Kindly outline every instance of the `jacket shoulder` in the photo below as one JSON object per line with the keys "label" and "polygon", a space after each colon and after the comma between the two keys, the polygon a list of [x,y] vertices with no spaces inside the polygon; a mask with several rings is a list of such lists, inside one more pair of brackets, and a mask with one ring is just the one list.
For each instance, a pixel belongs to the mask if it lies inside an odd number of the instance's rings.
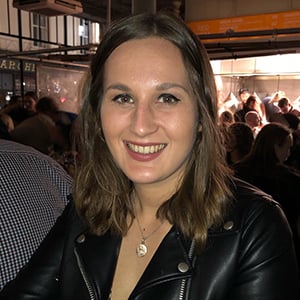
{"label": "jacket shoulder", "polygon": [[264,192],[258,188],[251,184],[239,179],[234,179],[232,186],[233,196],[230,207],[229,207],[226,218],[234,218],[240,225],[245,222],[247,218],[252,218],[261,214],[273,214],[278,215],[278,219],[283,219],[286,223],[286,220],[281,208],[280,204],[272,198],[272,196]]}
{"label": "jacket shoulder", "polygon": [[215,273],[221,273],[222,280],[220,283],[220,290],[233,283],[228,279],[234,277],[234,287],[230,291],[230,299],[296,299],[297,289],[298,283],[297,266],[291,231],[285,216],[279,204],[273,200],[271,196],[265,193],[254,186],[237,179],[232,184],[233,198],[222,226],[210,231],[207,245],[204,255],[206,260],[210,262],[209,267],[203,258],[201,268],[206,267],[210,270],[216,270]]}

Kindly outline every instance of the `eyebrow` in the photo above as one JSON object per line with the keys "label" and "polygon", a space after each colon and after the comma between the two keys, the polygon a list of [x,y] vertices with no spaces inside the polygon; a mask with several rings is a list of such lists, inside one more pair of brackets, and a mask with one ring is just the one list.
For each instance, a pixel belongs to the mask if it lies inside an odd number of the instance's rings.
{"label": "eyebrow", "polygon": [[173,88],[179,88],[183,90],[187,93],[189,94],[188,90],[182,85],[180,84],[175,83],[171,83],[165,82],[167,83],[163,83],[157,86],[157,90],[159,91],[163,90],[167,90]]}
{"label": "eyebrow", "polygon": [[130,91],[129,87],[123,84],[119,83],[115,84],[113,84],[108,86],[105,90],[105,92],[109,90],[115,90],[126,91]]}
{"label": "eyebrow", "polygon": [[[181,89],[187,93],[188,95],[189,93],[189,92],[183,85],[175,83],[171,83],[168,82],[160,84],[156,87],[156,90],[160,91],[167,90],[173,88],[177,88]],[[116,83],[116,84],[109,85],[105,90],[105,92],[109,90],[116,90],[123,91],[127,92],[131,90],[128,86],[120,83]]]}

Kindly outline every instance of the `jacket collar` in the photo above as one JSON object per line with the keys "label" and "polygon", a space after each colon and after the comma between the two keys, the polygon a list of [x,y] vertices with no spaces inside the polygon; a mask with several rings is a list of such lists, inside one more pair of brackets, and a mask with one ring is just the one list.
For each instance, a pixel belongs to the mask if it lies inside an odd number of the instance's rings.
{"label": "jacket collar", "polygon": [[[79,255],[89,282],[101,297],[101,299],[107,299],[110,293],[111,288],[121,242],[121,237],[107,233],[101,236],[97,236],[88,234],[81,234],[77,239],[76,251]],[[171,280],[190,277],[192,276],[192,264],[188,254],[191,244],[190,240],[186,242],[174,225],[165,237],[154,255],[132,293],[133,296],[149,286],[158,282]]]}

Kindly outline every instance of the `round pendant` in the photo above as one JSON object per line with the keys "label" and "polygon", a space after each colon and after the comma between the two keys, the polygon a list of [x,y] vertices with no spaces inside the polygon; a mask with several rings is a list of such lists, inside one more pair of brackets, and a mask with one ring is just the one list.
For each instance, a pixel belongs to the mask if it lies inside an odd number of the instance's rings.
{"label": "round pendant", "polygon": [[146,254],[148,249],[147,248],[146,244],[144,243],[140,243],[137,247],[136,249],[136,253],[138,257],[144,257]]}

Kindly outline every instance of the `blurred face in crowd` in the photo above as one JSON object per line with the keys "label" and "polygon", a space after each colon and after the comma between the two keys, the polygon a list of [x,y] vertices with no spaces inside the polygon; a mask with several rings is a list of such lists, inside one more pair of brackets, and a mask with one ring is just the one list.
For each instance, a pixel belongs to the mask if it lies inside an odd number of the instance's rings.
{"label": "blurred face in crowd", "polygon": [[250,95],[251,94],[247,91],[243,91],[240,95],[240,99],[241,99],[243,103],[245,103]]}
{"label": "blurred face in crowd", "polygon": [[288,103],[286,104],[281,107],[279,107],[281,112],[284,113],[288,113],[291,107],[292,106]]}
{"label": "blurred face in crowd", "polygon": [[245,116],[245,121],[249,126],[253,128],[254,127],[256,127],[260,125],[260,118],[258,113],[254,111],[252,111],[248,112]]}
{"label": "blurred face in crowd", "polygon": [[285,143],[279,144],[275,144],[275,153],[280,163],[281,163],[285,162],[288,158],[290,154],[290,149],[293,143],[293,138],[291,133],[290,135],[288,135],[284,142]]}
{"label": "blurred face in crowd", "polygon": [[172,43],[161,38],[148,38],[139,40],[132,40],[124,43],[114,50],[106,62],[103,100],[101,111],[102,127],[106,142],[116,162],[125,174],[136,184],[154,184],[159,183],[161,187],[166,183],[173,188],[182,174],[192,149],[198,130],[198,119],[196,105],[189,79],[180,51]]}
{"label": "blurred face in crowd", "polygon": [[25,96],[24,99],[24,109],[31,112],[35,112],[36,111],[35,106],[36,106],[36,102],[35,99],[29,96]]}

